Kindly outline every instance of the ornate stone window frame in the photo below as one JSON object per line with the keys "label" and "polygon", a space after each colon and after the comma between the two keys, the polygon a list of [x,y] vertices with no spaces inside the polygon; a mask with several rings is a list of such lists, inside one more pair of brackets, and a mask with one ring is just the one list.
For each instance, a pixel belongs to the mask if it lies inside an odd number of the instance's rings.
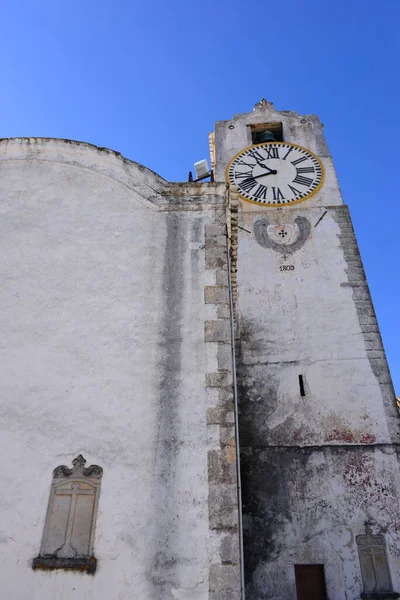
{"label": "ornate stone window frame", "polygon": [[357,535],[356,540],[358,548],[364,591],[360,594],[363,600],[393,600],[400,597],[393,589],[387,557],[385,537],[382,534],[374,535],[370,524],[366,522],[366,535]]}
{"label": "ornate stone window frame", "polygon": [[[34,559],[32,565],[33,569],[64,569],[75,570],[92,574],[96,571],[97,562],[93,554],[94,537],[101,478],[104,470],[97,465],[92,465],[87,468],[83,467],[87,461],[80,454],[72,462],[72,469],[62,464],[53,471],[53,478],[40,552],[39,556]],[[66,498],[70,497],[69,503]],[[78,501],[80,506],[78,511]]]}

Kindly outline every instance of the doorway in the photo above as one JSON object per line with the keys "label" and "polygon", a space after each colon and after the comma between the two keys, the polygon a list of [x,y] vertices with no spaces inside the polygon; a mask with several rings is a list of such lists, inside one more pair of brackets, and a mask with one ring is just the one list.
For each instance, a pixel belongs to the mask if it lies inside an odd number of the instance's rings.
{"label": "doorway", "polygon": [[297,596],[297,600],[327,600],[324,570],[324,566],[322,565],[310,564],[312,565],[295,565],[295,572]]}

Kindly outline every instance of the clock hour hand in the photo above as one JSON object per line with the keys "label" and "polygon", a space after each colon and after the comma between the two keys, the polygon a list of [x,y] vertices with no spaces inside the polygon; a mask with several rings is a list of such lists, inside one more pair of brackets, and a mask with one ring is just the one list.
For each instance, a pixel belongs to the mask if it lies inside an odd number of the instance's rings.
{"label": "clock hour hand", "polygon": [[264,169],[266,169],[272,173],[275,174],[277,173],[277,171],[269,168],[268,166],[263,164],[259,162],[258,165],[259,166],[263,168]]}
{"label": "clock hour hand", "polygon": [[261,173],[260,175],[252,176],[253,179],[257,179],[258,178],[277,174],[277,170],[272,170],[270,168],[268,173]]}

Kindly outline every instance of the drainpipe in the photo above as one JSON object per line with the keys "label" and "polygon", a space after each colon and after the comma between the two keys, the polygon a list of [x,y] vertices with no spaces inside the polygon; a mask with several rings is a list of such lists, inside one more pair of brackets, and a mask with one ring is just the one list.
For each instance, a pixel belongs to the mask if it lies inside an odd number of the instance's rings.
{"label": "drainpipe", "polygon": [[226,226],[226,243],[227,253],[228,275],[229,302],[230,306],[231,341],[232,359],[233,392],[234,398],[235,431],[236,447],[237,488],[239,521],[239,539],[240,561],[241,600],[245,600],[244,555],[243,532],[242,497],[240,458],[239,424],[238,411],[238,400],[237,387],[236,364],[235,339],[234,314],[233,299],[231,277],[231,262],[228,233],[228,229]]}

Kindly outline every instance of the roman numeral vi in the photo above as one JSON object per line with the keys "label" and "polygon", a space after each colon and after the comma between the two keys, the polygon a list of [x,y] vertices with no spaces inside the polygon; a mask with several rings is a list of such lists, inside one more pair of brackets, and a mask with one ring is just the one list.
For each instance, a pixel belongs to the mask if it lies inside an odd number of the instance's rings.
{"label": "roman numeral vi", "polygon": [[278,188],[274,187],[272,187],[273,196],[273,200],[275,201],[279,200],[283,200],[285,199],[279,187]]}

